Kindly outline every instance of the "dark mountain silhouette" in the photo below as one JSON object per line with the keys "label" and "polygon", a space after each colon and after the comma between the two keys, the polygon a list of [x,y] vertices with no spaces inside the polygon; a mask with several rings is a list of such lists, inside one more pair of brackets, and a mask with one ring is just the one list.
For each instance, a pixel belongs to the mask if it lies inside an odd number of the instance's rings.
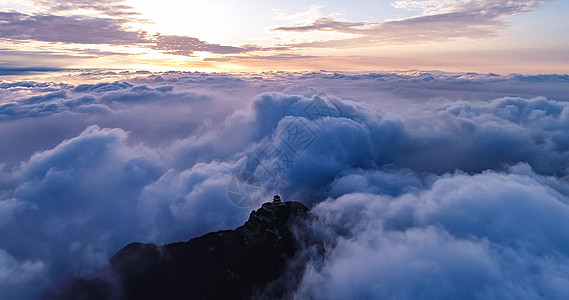
{"label": "dark mountain silhouette", "polygon": [[308,208],[301,203],[291,201],[281,203],[277,202],[265,203],[258,209],[252,212],[247,222],[237,229],[214,232],[188,241],[159,246],[152,244],[133,243],[126,246],[115,254],[110,260],[110,267],[95,276],[76,279],[57,295],[49,298],[64,299],[238,299],[267,298],[276,299],[286,297],[288,291],[294,290],[303,272],[305,261],[297,255],[300,248],[315,241],[304,226],[309,213]]}

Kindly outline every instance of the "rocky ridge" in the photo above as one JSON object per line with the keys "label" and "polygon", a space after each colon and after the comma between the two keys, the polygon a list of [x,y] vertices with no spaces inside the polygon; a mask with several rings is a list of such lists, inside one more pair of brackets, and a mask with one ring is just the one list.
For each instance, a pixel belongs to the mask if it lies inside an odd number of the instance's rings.
{"label": "rocky ridge", "polygon": [[234,230],[227,230],[210,233],[187,241],[158,246],[154,244],[132,243],[126,246],[111,257],[109,270],[105,270],[103,277],[77,279],[61,294],[53,298],[62,299],[250,299],[256,297],[282,298],[297,282],[304,268],[290,265],[303,243],[298,234],[309,214],[308,208],[298,201],[264,203],[261,208],[252,211],[246,223]]}

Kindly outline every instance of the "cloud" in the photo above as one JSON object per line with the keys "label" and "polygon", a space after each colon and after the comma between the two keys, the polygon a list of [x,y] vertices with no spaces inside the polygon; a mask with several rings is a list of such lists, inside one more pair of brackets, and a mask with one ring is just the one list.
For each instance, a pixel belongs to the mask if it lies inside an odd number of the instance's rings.
{"label": "cloud", "polygon": [[128,45],[148,42],[144,38],[144,32],[129,31],[125,27],[125,20],[109,18],[70,16],[46,15],[31,15],[15,12],[0,12],[0,20],[3,26],[0,30],[0,37],[5,39],[20,40],[31,40],[49,42],[88,44],[101,44]]}
{"label": "cloud", "polygon": [[38,67],[24,68],[18,67],[20,68],[0,68],[0,75],[18,75],[30,73],[45,72],[52,72],[63,71],[64,69],[53,68],[43,67]]}
{"label": "cloud", "polygon": [[[26,291],[26,286],[39,283],[42,280],[38,280],[45,270],[45,265],[40,261],[25,261],[21,262],[9,254],[4,250],[0,248],[0,286],[3,287],[2,294],[5,297],[14,299],[28,297],[34,297],[33,293]],[[17,292],[13,292],[15,286]]]}
{"label": "cloud", "polygon": [[67,87],[64,89],[39,95],[0,105],[0,119],[11,119],[53,115],[71,112],[82,113],[94,113],[98,112],[103,113],[123,110],[123,103],[131,102],[135,102],[139,103],[145,101],[153,102],[163,100],[171,97],[177,101],[188,101],[190,102],[203,100],[206,96],[190,93],[186,93],[178,94],[173,92],[173,86],[164,85],[159,87],[153,88],[146,85],[139,85],[135,86],[127,82],[116,82],[110,83],[82,84],[72,88]]}
{"label": "cloud", "polygon": [[[136,226],[136,218],[127,222],[123,216],[132,214],[136,209],[135,199],[141,188],[160,176],[161,168],[153,152],[145,147],[126,145],[126,133],[119,129],[103,129],[93,126],[88,128],[77,137],[63,142],[53,149],[41,152],[34,155],[12,174],[20,183],[12,190],[7,193],[16,199],[3,201],[17,201],[33,205],[33,209],[21,209],[15,217],[3,226],[10,226],[12,230],[2,232],[2,238],[14,242],[2,248],[11,253],[18,248],[17,244],[35,244],[39,247],[25,247],[15,252],[25,257],[34,257],[44,265],[49,265],[48,274],[55,272],[62,274],[79,274],[105,264],[111,249],[119,247]],[[41,282],[43,287],[52,282]],[[76,262],[68,264],[69,259]],[[26,230],[33,234],[25,234]]]}
{"label": "cloud", "polygon": [[[127,23],[137,21],[123,16],[125,12],[117,11],[111,6],[106,6],[106,3],[77,3],[63,2],[51,7],[49,12],[37,14],[27,14],[14,11],[8,11],[0,12],[0,22],[4,25],[0,29],[0,38],[12,41],[37,41],[53,43],[78,44],[89,44],[96,45],[105,44],[118,46],[123,45],[135,45],[141,48],[148,48],[162,51],[170,54],[190,56],[196,51],[203,51],[221,54],[234,54],[262,50],[258,46],[235,47],[209,43],[194,37],[173,35],[151,34],[145,31],[131,29]],[[106,13],[101,16],[79,15],[61,15],[60,12],[73,9],[101,10]],[[78,49],[73,53],[98,56],[121,55],[127,55],[127,53],[103,51],[95,49]],[[122,16],[119,19],[116,15]]]}
{"label": "cloud", "polygon": [[520,165],[504,173],[488,172],[475,175],[456,173],[438,178],[426,188],[418,192],[407,193],[394,198],[367,193],[352,193],[320,203],[312,211],[317,216],[311,228],[318,228],[327,244],[326,257],[313,257],[295,298],[332,299],[361,298],[370,299],[396,298],[401,299],[461,298],[468,299],[539,299],[543,298],[560,299],[567,293],[568,257],[566,238],[559,234],[569,210],[566,194],[562,194],[546,182],[558,179],[540,177],[525,165]]}
{"label": "cloud", "polygon": [[9,224],[14,218],[17,213],[30,209],[34,209],[36,207],[32,204],[20,201],[14,198],[3,200],[0,201],[0,228],[4,226],[5,224]]}
{"label": "cloud", "polygon": [[172,35],[162,35],[158,34],[153,37],[155,44],[149,47],[156,50],[162,50],[166,53],[187,56],[191,56],[196,51],[204,51],[212,53],[225,54],[233,54],[253,51],[260,49],[256,47],[247,47],[247,48],[228,46],[224,46],[216,44],[211,44],[192,37]]}
{"label": "cloud", "polygon": [[485,1],[456,1],[443,4],[439,1],[430,1],[426,3],[414,1],[399,1],[394,3],[395,7],[415,8],[419,7],[427,10],[430,14],[398,20],[370,23],[346,21],[330,17],[319,18],[309,25],[303,25],[273,28],[273,31],[301,32],[320,31],[330,31],[357,35],[357,37],[332,40],[290,44],[289,47],[339,47],[368,46],[398,43],[418,43],[428,41],[444,41],[459,38],[485,38],[497,35],[499,31],[507,27],[506,18],[516,14],[533,10],[547,1],[544,0],[506,1],[500,0],[489,0]]}
{"label": "cloud", "polygon": [[[299,200],[313,207],[315,232],[326,241],[326,256],[305,254],[310,260],[299,289],[289,293],[300,298],[391,298],[478,298],[554,298],[567,293],[569,239],[558,229],[566,227],[569,199],[568,75],[535,76],[429,72],[373,73],[341,73],[329,72],[291,73],[279,72],[239,75],[182,72],[90,72],[70,75],[73,83],[0,81],[0,92],[5,103],[0,104],[0,228],[0,253],[0,288],[13,298],[34,298],[72,276],[87,274],[106,264],[108,257],[130,241],[165,243],[186,240],[211,231],[234,228],[245,222],[251,208],[278,192],[286,200]],[[233,179],[249,183],[259,190],[250,207],[240,207],[227,193]],[[2,274],[27,273],[18,283],[3,281]]]}
{"label": "cloud", "polygon": [[451,7],[455,7],[458,5],[466,3],[469,0],[453,0],[449,1],[433,0],[422,1],[408,0],[398,0],[390,4],[394,7],[402,9],[411,10],[420,10],[427,14],[431,14],[435,13],[440,12]]}
{"label": "cloud", "polygon": [[25,74],[27,75],[42,72],[55,72],[69,70],[67,67],[71,65],[73,61],[77,61],[77,56],[72,54],[53,51],[27,51],[12,49],[0,49],[0,57],[2,58],[2,62],[0,62],[0,72],[4,75],[18,75]]}
{"label": "cloud", "polygon": [[66,12],[71,12],[79,10],[86,10],[100,13],[111,16],[120,16],[124,17],[138,15],[133,9],[133,7],[126,5],[124,0],[99,0],[86,2],[81,0],[57,0],[53,1],[39,0],[33,0],[36,5],[56,14],[60,14]]}
{"label": "cloud", "polygon": [[283,27],[279,27],[272,30],[275,31],[289,31],[304,32],[322,30],[345,31],[351,31],[351,29],[363,26],[365,25],[365,23],[359,22],[352,22],[336,20],[336,19],[328,17],[324,17],[316,20],[310,25],[301,26]]}

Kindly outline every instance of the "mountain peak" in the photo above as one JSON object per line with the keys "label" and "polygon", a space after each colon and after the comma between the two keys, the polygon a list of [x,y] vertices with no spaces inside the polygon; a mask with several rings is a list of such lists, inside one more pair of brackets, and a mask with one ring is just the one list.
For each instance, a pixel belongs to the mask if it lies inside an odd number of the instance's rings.
{"label": "mountain peak", "polygon": [[100,279],[92,280],[82,279],[76,280],[64,298],[70,296],[74,298],[89,299],[94,298],[105,299],[249,299],[256,295],[268,295],[272,298],[282,297],[285,292],[285,285],[275,283],[287,271],[289,261],[301,247],[293,229],[298,226],[308,217],[309,209],[300,202],[289,201],[287,202],[268,202],[252,212],[245,224],[236,229],[213,232],[187,241],[158,246],[154,244],[132,243],[119,250],[110,260],[109,272],[114,279],[105,283]]}
{"label": "mountain peak", "polygon": [[247,236],[254,236],[258,237],[261,235],[273,234],[278,238],[283,238],[283,234],[289,233],[290,226],[299,220],[304,219],[307,215],[308,209],[303,203],[292,201],[282,203],[268,202],[263,204],[259,209],[252,211],[247,222],[236,230],[240,231]]}

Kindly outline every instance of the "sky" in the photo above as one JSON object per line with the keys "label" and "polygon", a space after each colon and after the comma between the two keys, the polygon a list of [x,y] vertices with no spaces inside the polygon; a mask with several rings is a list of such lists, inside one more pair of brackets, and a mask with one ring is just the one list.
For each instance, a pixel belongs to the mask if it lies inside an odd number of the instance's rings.
{"label": "sky", "polygon": [[297,1],[178,1],[100,0],[90,1],[0,0],[0,68],[3,73],[30,70],[84,69],[177,70],[239,72],[254,72],[270,70],[298,71],[303,70],[369,71],[386,70],[430,70],[536,74],[541,73],[566,73],[569,66],[569,40],[566,36],[569,26],[565,16],[569,13],[569,2],[561,0],[476,0],[393,0],[325,1],[317,2]]}

